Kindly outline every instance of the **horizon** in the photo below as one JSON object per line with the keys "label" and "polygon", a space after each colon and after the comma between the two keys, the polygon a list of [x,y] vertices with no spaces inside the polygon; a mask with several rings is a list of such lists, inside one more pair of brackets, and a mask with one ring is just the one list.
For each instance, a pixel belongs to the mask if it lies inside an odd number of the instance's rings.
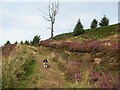
{"label": "horizon", "polygon": [[[0,20],[2,21],[1,24],[0,31],[1,29],[2,36],[0,35],[2,38],[0,45],[1,46],[8,40],[12,43],[14,43],[16,41],[20,42],[21,41],[29,40],[30,41],[36,35],[40,35],[41,39],[44,40],[49,38],[50,36],[50,30],[49,30],[45,28],[49,27],[49,22],[48,22],[42,17],[43,13],[42,13],[37,9],[41,9],[43,11],[47,12],[47,8],[48,4],[47,2],[24,2],[19,3],[11,2],[9,3],[4,3],[0,4],[0,10],[2,14],[0,14],[1,16]],[[118,23],[118,3],[116,2],[76,2],[72,3],[68,2],[60,2],[60,8],[57,15],[56,20],[54,31],[54,36],[58,35],[63,33],[72,32],[79,18],[80,18],[81,22],[84,27],[84,29],[86,29],[90,28],[90,24],[93,19],[96,18],[99,23],[104,14],[110,21],[109,25],[116,24]],[[71,12],[72,10],[72,14]]]}

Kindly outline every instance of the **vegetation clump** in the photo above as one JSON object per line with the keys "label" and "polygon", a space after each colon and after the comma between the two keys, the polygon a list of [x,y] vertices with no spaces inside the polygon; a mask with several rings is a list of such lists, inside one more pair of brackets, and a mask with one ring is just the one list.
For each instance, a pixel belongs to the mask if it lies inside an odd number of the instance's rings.
{"label": "vegetation clump", "polygon": [[3,74],[3,78],[2,87],[5,88],[17,88],[21,87],[20,84],[21,86],[23,81],[28,79],[28,77],[32,74],[34,66],[35,66],[36,62],[34,59],[33,55],[29,54],[33,51],[30,48],[26,47],[26,45],[23,46],[16,46],[16,50],[15,48],[11,53],[10,57],[8,58],[3,58],[3,63],[2,61],[3,66],[2,71],[3,71],[2,76]]}

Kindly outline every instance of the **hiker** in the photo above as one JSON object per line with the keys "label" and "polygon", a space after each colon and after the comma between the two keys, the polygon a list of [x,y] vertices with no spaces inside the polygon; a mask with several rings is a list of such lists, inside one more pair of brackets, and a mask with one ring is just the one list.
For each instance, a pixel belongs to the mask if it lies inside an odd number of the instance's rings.
{"label": "hiker", "polygon": [[44,67],[47,68],[48,67],[48,63],[47,65],[48,61],[47,59],[44,59],[43,62]]}

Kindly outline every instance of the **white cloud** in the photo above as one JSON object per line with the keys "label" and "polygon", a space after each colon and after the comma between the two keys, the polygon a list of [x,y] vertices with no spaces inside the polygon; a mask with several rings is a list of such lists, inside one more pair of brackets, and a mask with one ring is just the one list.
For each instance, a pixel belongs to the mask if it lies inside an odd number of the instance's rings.
{"label": "white cloud", "polygon": [[11,10],[4,9],[4,19],[9,19],[5,21],[9,22],[9,24],[13,25],[11,26],[20,27],[33,28],[34,28],[44,22],[46,21],[44,20],[42,16],[41,18],[41,15],[39,15],[32,13],[28,14],[30,13],[26,14],[23,12],[23,14],[18,14],[15,12]]}
{"label": "white cloud", "polygon": [[[13,44],[15,41],[19,41],[20,42],[22,40],[31,40],[34,36],[38,34],[39,35],[41,35],[42,39],[45,39],[49,37],[49,31],[45,29],[47,28],[45,27],[48,27],[48,24],[41,15],[37,15],[36,13],[30,13],[32,11],[28,11],[29,13],[25,13],[21,14],[17,13],[14,11],[10,9],[4,9],[4,16],[3,18],[4,22],[5,23],[1,22],[0,23],[1,26],[3,23],[4,27],[0,26],[0,33],[2,33],[2,35],[1,34],[0,36],[2,36],[0,41],[1,41],[0,44],[1,45],[2,45],[8,40],[10,40]],[[1,21],[1,17],[0,19]],[[47,24],[44,24],[45,23]]]}
{"label": "white cloud", "polygon": [[[2,39],[0,43],[1,44],[2,42],[2,44],[6,42],[6,40],[10,40],[12,42],[23,40],[29,40],[33,38],[33,36],[37,34],[41,36],[42,39],[45,39],[50,37],[50,30],[49,30],[45,28],[49,27],[49,22],[45,21],[45,19],[40,15],[43,15],[44,14],[39,12],[41,11],[38,11],[38,7],[39,9],[40,7],[45,9],[47,4],[39,3],[5,3],[4,6],[4,17],[2,18],[0,18],[0,21],[4,20],[2,21],[4,22],[0,22],[1,25],[3,24],[4,24],[4,28],[2,28],[2,26],[0,26],[1,29],[0,30],[2,34]],[[66,32],[73,31],[74,28],[76,24],[78,19],[80,18],[82,23],[84,27],[85,28],[89,28],[90,24],[92,19],[95,18],[99,20],[100,20],[103,14],[102,10],[101,9],[98,9],[102,11],[97,11],[97,9],[91,8],[88,11],[85,7],[85,6],[81,8],[80,5],[86,5],[81,3],[80,4],[70,3],[72,4],[66,3],[62,5],[61,6],[60,11],[57,16],[56,19],[54,35]],[[114,13],[115,12],[108,12],[103,10],[103,11],[107,13],[104,13],[110,15]],[[114,21],[113,21],[113,17],[114,19],[115,17],[115,13],[112,18],[112,22],[113,22],[117,21],[116,20],[115,18]],[[113,6],[107,8],[107,9],[111,9],[112,7]],[[101,8],[100,4],[99,3],[99,8]],[[90,5],[94,5],[94,3],[90,4]],[[106,8],[105,5],[103,6]],[[89,3],[87,4],[89,5]],[[110,3],[109,5],[111,5]],[[111,19],[111,16],[110,17]]]}

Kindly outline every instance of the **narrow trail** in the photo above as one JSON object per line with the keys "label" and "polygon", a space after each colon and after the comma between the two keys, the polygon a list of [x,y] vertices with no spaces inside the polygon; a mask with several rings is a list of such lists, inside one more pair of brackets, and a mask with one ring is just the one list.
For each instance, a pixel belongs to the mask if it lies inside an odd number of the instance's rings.
{"label": "narrow trail", "polygon": [[34,69],[34,71],[31,77],[31,80],[29,82],[27,87],[31,88],[35,87],[33,88],[39,88],[37,87],[42,88],[60,88],[65,87],[65,82],[63,74],[61,72],[58,68],[56,63],[51,60],[48,61],[48,68],[44,68],[43,65],[43,61],[42,63],[43,59],[47,58],[46,57],[46,55],[41,54],[43,55],[37,54],[35,55],[36,61],[36,65]]}

